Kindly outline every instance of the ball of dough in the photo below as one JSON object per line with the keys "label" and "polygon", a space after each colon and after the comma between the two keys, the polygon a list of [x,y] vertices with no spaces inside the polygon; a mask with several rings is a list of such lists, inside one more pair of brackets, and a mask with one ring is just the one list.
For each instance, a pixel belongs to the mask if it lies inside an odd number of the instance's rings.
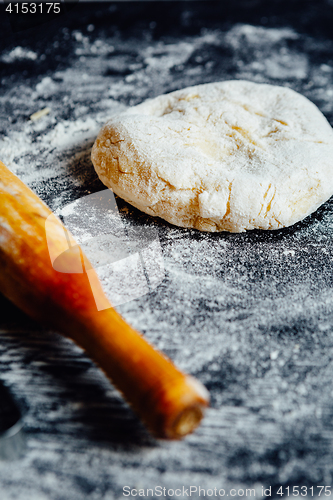
{"label": "ball of dough", "polygon": [[128,109],[105,124],[98,136],[92,150],[92,161],[101,181],[129,203],[148,214],[160,217],[175,225],[207,231],[222,231],[241,232],[255,228],[276,229],[294,224],[315,210],[333,194],[333,131],[327,120],[313,103],[303,96],[288,88],[242,81],[226,81],[195,86],[160,96]]}

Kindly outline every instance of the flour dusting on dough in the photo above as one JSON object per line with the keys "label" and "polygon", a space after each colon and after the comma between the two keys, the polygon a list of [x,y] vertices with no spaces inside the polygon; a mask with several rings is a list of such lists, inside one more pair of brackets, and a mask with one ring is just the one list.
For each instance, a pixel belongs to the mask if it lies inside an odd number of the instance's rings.
{"label": "flour dusting on dough", "polygon": [[303,96],[288,88],[239,80],[199,85],[160,96],[136,106],[113,118],[103,127],[93,147],[92,158],[96,170],[102,182],[131,204],[149,214],[158,216],[178,226],[191,227],[206,231],[222,231],[241,232],[251,229],[276,229],[291,225],[309,215],[333,194],[333,130],[316,106]]}

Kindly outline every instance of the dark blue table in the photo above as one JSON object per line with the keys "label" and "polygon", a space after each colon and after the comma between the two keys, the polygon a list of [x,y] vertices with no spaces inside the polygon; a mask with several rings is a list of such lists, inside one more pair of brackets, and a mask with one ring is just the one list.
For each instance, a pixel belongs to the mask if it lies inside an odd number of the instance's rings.
{"label": "dark blue table", "polygon": [[[165,271],[164,281],[151,293],[117,307],[124,318],[173,359],[178,366],[201,380],[211,392],[212,404],[199,430],[181,442],[158,442],[151,438],[103,374],[75,344],[36,324],[2,297],[0,301],[0,377],[29,409],[25,421],[26,450],[23,456],[13,461],[0,461],[0,500],[107,500],[123,498],[123,486],[145,490],[159,486],[152,497],[174,496],[199,498],[195,487],[239,497],[253,487],[258,498],[269,486],[273,496],[305,494],[315,497],[333,481],[333,361],[332,200],[328,201],[314,214],[290,228],[272,232],[255,231],[242,234],[207,234],[178,228],[143,215],[118,198],[119,212],[133,228],[153,225],[158,231]],[[90,150],[99,127],[111,114],[150,97],[191,85],[229,79],[243,79],[289,86],[314,101],[332,124],[333,118],[333,2],[245,0],[227,5],[223,2],[149,2],[79,3],[60,16],[33,27],[11,23],[3,8],[0,21],[0,159],[19,175],[54,211],[87,194],[103,189],[90,162]],[[35,122],[28,119],[33,113],[49,107],[49,113]]]}

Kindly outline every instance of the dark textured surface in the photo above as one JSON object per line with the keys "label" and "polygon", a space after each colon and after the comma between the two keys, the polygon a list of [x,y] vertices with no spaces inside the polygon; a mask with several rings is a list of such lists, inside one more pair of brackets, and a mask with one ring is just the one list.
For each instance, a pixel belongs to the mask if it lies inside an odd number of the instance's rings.
{"label": "dark textured surface", "polygon": [[[118,199],[120,211],[129,226],[156,226],[163,252],[165,279],[154,292],[117,307],[125,318],[175,361],[178,366],[199,378],[211,392],[212,405],[199,431],[178,443],[156,442],[149,436],[106,379],[81,350],[66,339],[35,324],[1,297],[0,376],[29,409],[26,416],[27,448],[22,458],[12,462],[0,462],[0,500],[123,499],[122,486],[153,488],[157,485],[173,488],[193,485],[205,488],[256,488],[256,497],[262,497],[262,485],[276,494],[279,485],[314,486],[313,495],[319,492],[317,485],[331,485],[333,469],[333,375],[332,200],[326,202],[316,213],[291,228],[272,232],[255,231],[244,234],[207,234],[181,229],[143,215]],[[333,6],[331,2],[272,1],[248,0],[230,4],[209,2],[131,3],[79,4],[57,20],[13,34],[8,18],[1,12],[0,158],[41,196],[55,210],[86,194],[103,188],[92,168],[89,151],[99,127],[111,113],[152,96],[194,84],[237,78],[289,86],[310,98],[333,124],[333,43],[332,36]],[[52,111],[36,122],[29,121],[29,115],[47,106]]]}

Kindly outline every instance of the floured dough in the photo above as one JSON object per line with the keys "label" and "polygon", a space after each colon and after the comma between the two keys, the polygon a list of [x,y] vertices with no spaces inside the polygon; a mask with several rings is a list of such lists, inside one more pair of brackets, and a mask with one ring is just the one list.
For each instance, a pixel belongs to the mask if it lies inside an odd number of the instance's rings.
{"label": "floured dough", "polygon": [[92,160],[101,181],[121,197],[142,211],[162,218],[177,226],[192,227],[206,231],[222,231],[241,232],[252,228],[275,229],[294,224],[315,210],[333,194],[333,130],[316,106],[303,96],[288,88],[242,81],[226,81],[191,87],[149,100],[111,119],[101,130],[92,150]]}

